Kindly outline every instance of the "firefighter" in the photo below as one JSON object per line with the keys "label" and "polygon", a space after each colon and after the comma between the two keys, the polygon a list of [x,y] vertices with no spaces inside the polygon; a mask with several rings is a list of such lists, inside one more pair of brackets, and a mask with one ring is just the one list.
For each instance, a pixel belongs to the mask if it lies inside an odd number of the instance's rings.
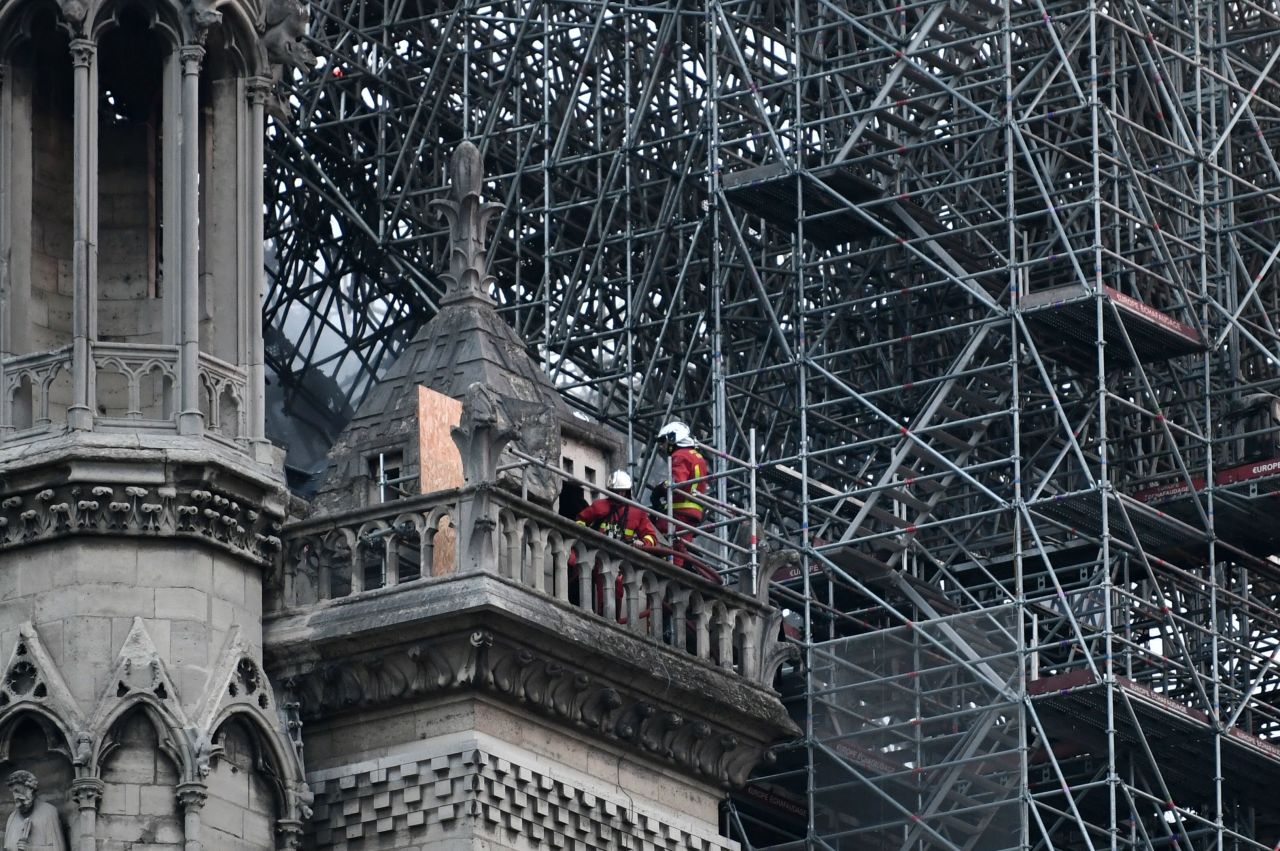
{"label": "firefighter", "polygon": [[667,501],[671,499],[670,516],[675,520],[692,527],[700,526],[703,520],[704,510],[699,498],[707,489],[708,463],[696,447],[688,426],[680,421],[673,421],[662,427],[658,434],[658,448],[661,454],[670,458],[671,482],[663,482],[654,486],[652,505],[660,515],[657,524],[658,531],[671,536],[673,553],[673,564],[684,567],[688,545],[692,540],[694,531],[666,521]]}
{"label": "firefighter", "polygon": [[[641,547],[654,547],[657,543],[657,530],[644,509],[613,498],[612,494],[596,500],[581,511],[575,519],[578,524],[588,526],[614,538]],[[632,482],[630,475],[619,469],[611,474],[607,486],[611,492],[627,500],[631,499]]]}
{"label": "firefighter", "polygon": [[[615,495],[630,501],[632,485],[631,477],[624,470],[613,471],[607,482],[607,487],[612,493],[592,502],[577,515],[576,522],[621,541],[643,548],[654,547],[657,543],[657,531],[647,512],[642,508],[614,498]],[[595,600],[595,612],[604,613],[603,580],[597,565],[594,571],[593,585]],[[622,614],[623,578],[620,573],[615,579],[615,600],[619,623],[626,623],[626,618]],[[572,577],[577,575],[577,558],[571,551],[569,562]]]}

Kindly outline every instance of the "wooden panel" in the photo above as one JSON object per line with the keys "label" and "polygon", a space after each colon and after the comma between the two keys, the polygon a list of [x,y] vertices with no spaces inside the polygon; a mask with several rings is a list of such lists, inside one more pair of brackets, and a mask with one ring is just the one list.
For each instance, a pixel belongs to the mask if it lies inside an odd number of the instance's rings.
{"label": "wooden panel", "polygon": [[460,456],[450,434],[451,428],[459,424],[462,410],[461,402],[424,386],[418,385],[419,473],[421,492],[428,493],[461,486],[464,482]]}
{"label": "wooden panel", "polygon": [[446,517],[441,520],[438,532],[434,540],[433,562],[430,568],[430,576],[440,576],[453,573],[457,562],[457,534],[450,518]]}

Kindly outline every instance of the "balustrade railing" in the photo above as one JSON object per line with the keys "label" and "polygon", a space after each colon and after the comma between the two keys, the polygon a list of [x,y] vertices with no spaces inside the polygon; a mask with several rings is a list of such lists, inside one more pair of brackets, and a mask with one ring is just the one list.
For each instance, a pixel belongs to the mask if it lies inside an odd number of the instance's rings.
{"label": "balustrade railing", "polygon": [[200,404],[205,417],[205,429],[212,434],[232,441],[246,435],[246,403],[248,379],[245,371],[233,365],[202,352],[199,356]]}
{"label": "balustrade railing", "polygon": [[[95,413],[95,428],[175,430],[179,348],[173,345],[93,341],[90,345],[92,386],[90,394]],[[0,432],[17,435],[38,434],[66,422],[66,410],[72,403],[72,347],[66,346],[55,350],[6,358],[0,368]],[[231,441],[244,437],[246,430],[247,373],[242,369],[202,352],[199,357],[200,402],[208,434]]]}
{"label": "balustrade railing", "polygon": [[17,356],[5,359],[0,373],[3,377],[3,396],[0,400],[0,431],[11,433],[37,433],[48,430],[53,423],[65,423],[67,406],[71,403],[71,372],[72,350],[70,345],[55,350]]}
{"label": "balustrade railing", "polygon": [[174,421],[174,389],[177,383],[178,347],[170,345],[94,342],[92,348],[95,376],[95,394],[97,401],[98,424],[109,428],[114,425],[133,428],[141,425],[172,428]]}
{"label": "balustrade railing", "polygon": [[[766,604],[763,589],[745,594],[719,585],[637,547],[615,540],[497,487],[480,486],[423,495],[341,515],[304,520],[286,526],[278,571],[268,609],[287,611],[393,591],[397,586],[418,586],[480,571],[495,575],[579,610],[584,614],[768,686],[778,662],[779,613]],[[454,530],[459,517],[466,516],[467,503],[482,503],[493,522],[493,557],[481,565],[459,554],[466,530]]]}

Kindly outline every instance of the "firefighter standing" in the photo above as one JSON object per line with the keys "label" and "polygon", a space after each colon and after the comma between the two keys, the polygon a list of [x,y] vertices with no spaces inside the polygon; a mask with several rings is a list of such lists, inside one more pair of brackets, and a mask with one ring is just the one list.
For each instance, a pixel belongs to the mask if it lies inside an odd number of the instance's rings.
{"label": "firefighter standing", "polygon": [[[680,421],[674,421],[661,428],[658,435],[658,447],[661,453],[670,458],[672,484],[664,482],[654,486],[654,509],[663,515],[667,512],[667,501],[671,499],[670,516],[674,520],[692,527],[701,526],[704,510],[699,498],[707,489],[706,478],[709,472],[707,461],[696,447],[688,426]],[[676,566],[684,566],[686,553],[694,531],[673,523],[669,524],[666,517],[660,515],[656,527],[664,534],[670,533],[674,551],[673,562]]]}

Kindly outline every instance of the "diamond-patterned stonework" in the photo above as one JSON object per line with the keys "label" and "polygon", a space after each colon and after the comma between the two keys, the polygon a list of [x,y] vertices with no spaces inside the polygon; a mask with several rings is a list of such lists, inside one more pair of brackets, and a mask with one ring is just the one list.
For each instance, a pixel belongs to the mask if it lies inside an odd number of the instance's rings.
{"label": "diamond-patterned stonework", "polygon": [[737,851],[738,843],[701,831],[686,818],[682,827],[644,812],[636,805],[587,790],[546,768],[534,770],[491,752],[483,743],[453,741],[444,753],[395,756],[315,773],[309,778],[317,796],[314,816],[308,828],[308,847],[331,849],[413,848],[445,833],[485,836],[505,847],[579,850],[600,849],[635,851]]}

